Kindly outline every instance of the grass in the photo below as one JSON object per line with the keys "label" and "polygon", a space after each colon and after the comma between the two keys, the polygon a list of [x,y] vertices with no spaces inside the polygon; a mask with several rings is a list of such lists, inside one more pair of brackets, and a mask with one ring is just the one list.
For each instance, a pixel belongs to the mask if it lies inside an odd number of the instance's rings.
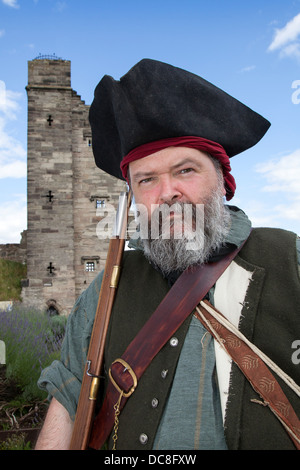
{"label": "grass", "polygon": [[21,279],[26,278],[27,272],[26,266],[21,263],[16,262],[0,258],[0,301],[21,300]]}

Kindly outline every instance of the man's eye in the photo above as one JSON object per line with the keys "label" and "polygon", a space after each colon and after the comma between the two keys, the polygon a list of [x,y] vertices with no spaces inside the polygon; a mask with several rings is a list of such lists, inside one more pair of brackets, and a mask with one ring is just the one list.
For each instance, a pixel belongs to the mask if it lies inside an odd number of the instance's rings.
{"label": "man's eye", "polygon": [[193,169],[191,168],[186,168],[182,169],[178,172],[181,174],[189,173],[193,171]]}
{"label": "man's eye", "polygon": [[145,178],[139,181],[139,184],[143,184],[151,182],[153,179],[154,178],[148,177],[150,178]]}

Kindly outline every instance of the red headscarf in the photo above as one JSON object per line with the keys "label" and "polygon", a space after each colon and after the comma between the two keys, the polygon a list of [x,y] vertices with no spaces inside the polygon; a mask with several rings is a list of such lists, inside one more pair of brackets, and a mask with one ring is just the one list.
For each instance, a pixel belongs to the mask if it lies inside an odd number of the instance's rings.
{"label": "red headscarf", "polygon": [[224,184],[226,191],[226,199],[229,200],[234,196],[236,185],[234,178],[230,173],[231,169],[229,158],[224,149],[220,144],[200,137],[192,136],[184,136],[182,137],[168,138],[144,144],[130,151],[122,160],[120,167],[124,178],[128,181],[127,172],[128,174],[128,166],[130,162],[143,158],[166,148],[173,146],[194,148],[208,153],[215,158],[221,163],[223,172]]}

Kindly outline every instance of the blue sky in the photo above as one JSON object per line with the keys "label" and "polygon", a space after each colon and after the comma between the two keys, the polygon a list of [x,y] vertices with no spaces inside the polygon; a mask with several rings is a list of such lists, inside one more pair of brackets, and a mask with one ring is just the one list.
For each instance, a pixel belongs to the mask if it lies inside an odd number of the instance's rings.
{"label": "blue sky", "polygon": [[300,0],[255,0],[249,1],[225,0],[153,0],[149,1],[135,0],[0,0],[0,243],[15,243],[20,241],[20,232],[26,228],[26,186],[27,98],[25,88],[27,81],[27,62],[40,55],[54,55],[71,61],[72,86],[87,104],[91,103],[95,86],[105,73],[117,79],[127,72],[136,62],[145,57],[161,60],[191,71],[214,83],[270,120],[272,125],[264,139],[255,147],[231,160],[233,173],[237,182],[237,191],[232,203],[244,209],[252,220],[254,226],[268,226],[285,228],[300,233]]}

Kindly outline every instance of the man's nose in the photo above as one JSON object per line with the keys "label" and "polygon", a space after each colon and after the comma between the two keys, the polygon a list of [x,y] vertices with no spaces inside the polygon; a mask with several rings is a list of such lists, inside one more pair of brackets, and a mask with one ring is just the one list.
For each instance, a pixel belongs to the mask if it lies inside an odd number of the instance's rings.
{"label": "man's nose", "polygon": [[182,193],[176,181],[170,177],[166,177],[161,179],[160,184],[159,204],[161,204],[167,202],[174,202],[182,198]]}

